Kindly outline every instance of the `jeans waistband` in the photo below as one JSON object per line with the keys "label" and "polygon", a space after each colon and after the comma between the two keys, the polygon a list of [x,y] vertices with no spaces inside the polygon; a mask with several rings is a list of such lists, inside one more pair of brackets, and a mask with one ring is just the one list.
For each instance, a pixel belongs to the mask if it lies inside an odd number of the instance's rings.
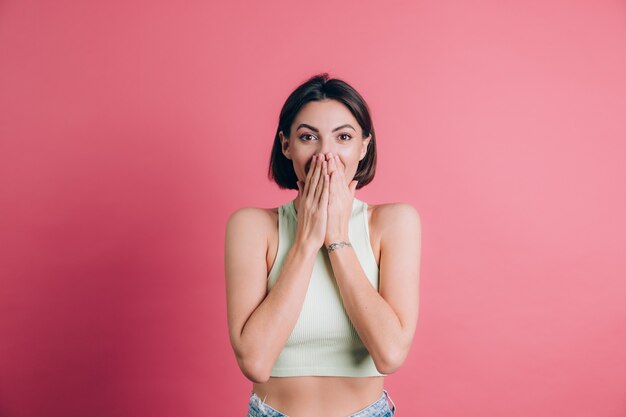
{"label": "jeans waistband", "polygon": [[386,389],[383,388],[383,391],[387,400],[390,402],[391,402],[391,409],[394,413],[396,410],[396,406],[395,404],[389,395]]}
{"label": "jeans waistband", "polygon": [[[252,390],[251,395],[251,402],[255,408],[258,407],[261,411],[265,412],[269,412],[269,415],[275,414],[276,415],[287,416],[265,403],[265,398],[261,399]],[[374,403],[370,404],[367,408],[353,414],[353,416],[357,416],[361,413],[372,407],[376,407],[377,408],[381,407],[381,401],[386,400],[388,407],[391,402],[390,410],[395,414],[397,408],[395,404],[389,394],[387,390],[383,388],[383,392],[378,400]]]}

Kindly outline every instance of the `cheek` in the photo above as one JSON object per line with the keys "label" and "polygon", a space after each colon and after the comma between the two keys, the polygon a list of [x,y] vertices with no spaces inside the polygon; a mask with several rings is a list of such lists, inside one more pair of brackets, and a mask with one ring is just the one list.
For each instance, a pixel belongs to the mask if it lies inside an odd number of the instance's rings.
{"label": "cheek", "polygon": [[340,161],[343,165],[344,170],[348,173],[355,173],[358,166],[360,154],[356,151],[351,150],[350,152],[343,154],[339,154]]}

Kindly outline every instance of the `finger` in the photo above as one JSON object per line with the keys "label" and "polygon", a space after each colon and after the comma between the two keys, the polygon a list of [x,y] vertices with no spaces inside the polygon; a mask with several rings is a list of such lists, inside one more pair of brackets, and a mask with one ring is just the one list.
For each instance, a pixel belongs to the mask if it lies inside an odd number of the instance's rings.
{"label": "finger", "polygon": [[339,185],[339,182],[344,181],[341,171],[338,167],[336,159],[338,157],[335,156],[331,157],[331,165],[333,169],[333,171],[330,180],[331,178],[330,186],[331,184],[331,196],[335,194],[336,192],[336,186]]}
{"label": "finger", "polygon": [[317,167],[317,163],[319,155],[314,155],[312,158],[309,168],[308,174],[307,177],[307,183],[305,186],[305,191],[304,195],[307,196],[311,193],[311,189],[314,188],[315,182],[314,184],[314,180],[315,172]]}
{"label": "finger", "polygon": [[328,156],[328,173],[329,175],[332,174],[335,168],[334,164],[333,163],[334,155],[331,153],[329,153]]}
{"label": "finger", "polygon": [[318,157],[315,163],[315,168],[309,189],[307,197],[312,200],[315,196],[315,194],[321,173],[322,159]]}
{"label": "finger", "polygon": [[337,193],[337,188],[336,190],[338,179],[337,172],[336,170],[331,174],[329,176],[329,198],[333,200]]}
{"label": "finger", "polygon": [[314,202],[319,202],[320,198],[320,196],[322,193],[324,185],[324,177],[327,173],[327,161],[323,160],[322,161],[322,166],[321,177],[319,182],[317,185],[314,200]]}
{"label": "finger", "polygon": [[330,181],[330,176],[327,172],[324,176],[324,183],[323,190],[320,201],[320,204],[322,208],[327,208],[328,206],[329,197]]}
{"label": "finger", "polygon": [[341,176],[345,178],[345,166],[341,160],[340,159],[338,155],[333,156],[335,160],[335,164]]}
{"label": "finger", "polygon": [[341,182],[342,183],[348,185],[347,180],[345,174],[345,166],[338,156],[336,156],[336,162],[337,170],[339,174]]}
{"label": "finger", "polygon": [[304,185],[303,195],[307,195],[309,189],[310,181],[311,177],[312,177],[315,160],[315,154],[312,158],[312,159],[311,163],[309,167],[309,171],[307,173]]}
{"label": "finger", "polygon": [[334,173],[337,169],[335,158],[334,154],[333,156],[332,154],[329,159],[329,174],[334,174]]}

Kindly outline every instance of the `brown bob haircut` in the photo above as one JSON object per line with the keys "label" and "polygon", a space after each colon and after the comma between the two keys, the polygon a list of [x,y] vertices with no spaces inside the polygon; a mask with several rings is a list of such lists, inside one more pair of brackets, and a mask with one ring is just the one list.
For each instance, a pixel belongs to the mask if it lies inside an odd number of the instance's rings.
{"label": "brown bob haircut", "polygon": [[281,142],[279,132],[281,131],[289,139],[291,126],[296,116],[302,107],[309,102],[327,99],[334,99],[344,104],[351,112],[361,127],[363,139],[372,134],[365,157],[359,162],[354,178],[358,182],[356,189],[362,188],[374,179],[376,164],[376,137],[368,105],[359,93],[351,86],[344,81],[336,78],[329,78],[328,73],[321,73],[310,78],[295,89],[288,97],[281,110],[277,129],[271,153],[268,174],[269,179],[275,181],[281,189],[298,189],[297,184],[298,179],[293,168],[293,163],[282,154]]}

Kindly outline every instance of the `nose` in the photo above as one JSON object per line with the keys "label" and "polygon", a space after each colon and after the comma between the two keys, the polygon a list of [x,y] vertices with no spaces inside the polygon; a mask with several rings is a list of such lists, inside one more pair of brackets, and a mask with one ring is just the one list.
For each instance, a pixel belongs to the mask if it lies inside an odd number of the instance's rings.
{"label": "nose", "polygon": [[325,155],[325,156],[329,153],[335,153],[335,145],[333,141],[332,140],[328,140],[326,141],[322,141],[319,146],[318,153],[321,153]]}

